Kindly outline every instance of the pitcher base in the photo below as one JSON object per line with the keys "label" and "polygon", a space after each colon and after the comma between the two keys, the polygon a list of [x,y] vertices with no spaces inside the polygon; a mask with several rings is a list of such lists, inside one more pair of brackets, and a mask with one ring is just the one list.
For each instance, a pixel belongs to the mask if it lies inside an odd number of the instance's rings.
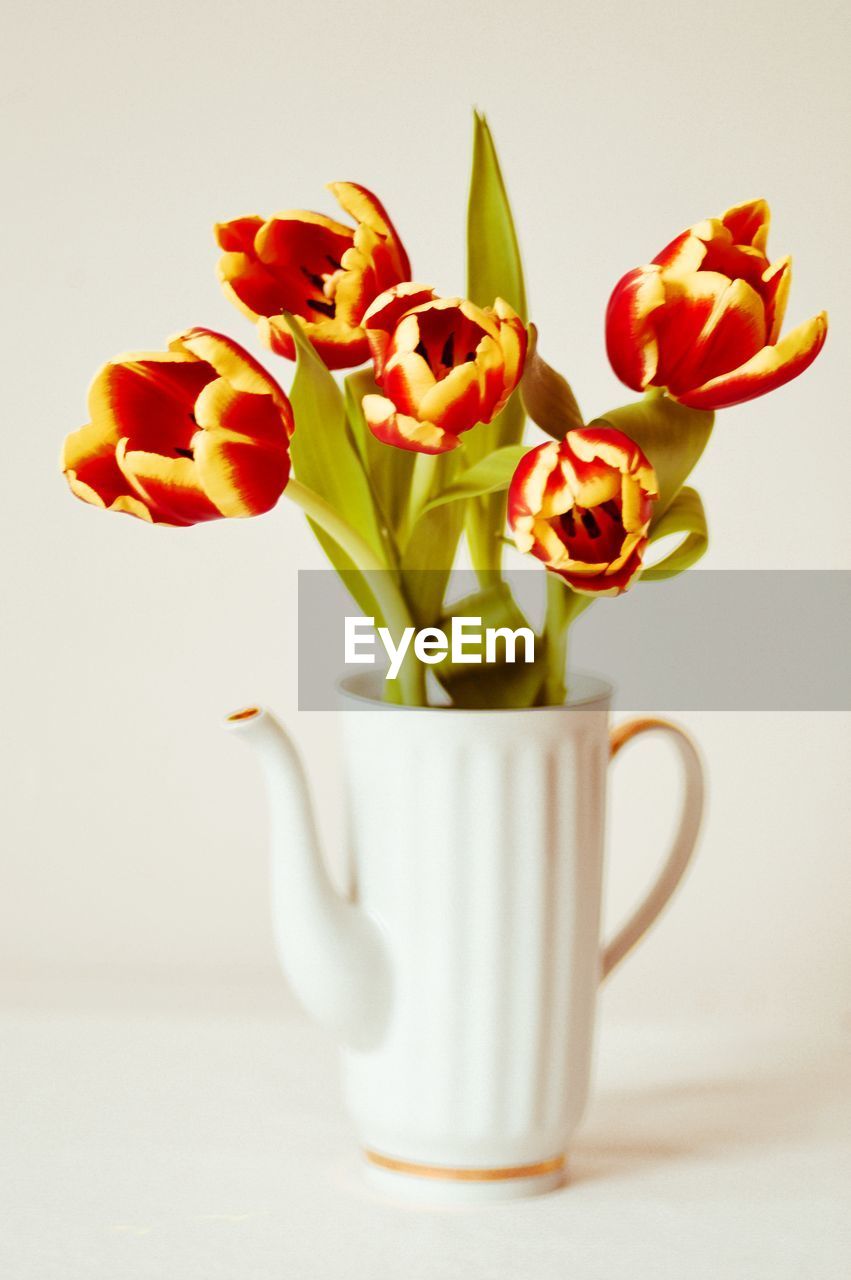
{"label": "pitcher base", "polygon": [[531,1164],[490,1168],[453,1167],[424,1164],[395,1158],[370,1150],[364,1150],[365,1174],[370,1185],[390,1196],[418,1203],[478,1203],[527,1197],[552,1191],[564,1184],[566,1159],[561,1155]]}

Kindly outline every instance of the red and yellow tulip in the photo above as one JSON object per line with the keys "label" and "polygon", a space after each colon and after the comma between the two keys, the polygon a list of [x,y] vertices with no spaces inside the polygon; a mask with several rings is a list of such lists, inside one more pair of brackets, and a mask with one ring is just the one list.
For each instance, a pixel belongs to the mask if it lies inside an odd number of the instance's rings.
{"label": "red and yellow tulip", "polygon": [[491,307],[480,308],[468,300],[438,297],[431,288],[415,284],[402,284],[377,297],[363,319],[382,395],[370,394],[362,398],[366,422],[375,436],[386,443],[422,453],[439,454],[458,447],[461,435],[480,423],[488,423],[501,411],[522,375],[527,339],[524,325],[512,308],[499,297]]}
{"label": "red and yellow tulip", "polygon": [[218,269],[225,292],[245,315],[255,321],[260,340],[275,353],[293,360],[296,348],[282,313],[287,311],[296,317],[326,365],[333,370],[362,364],[370,355],[361,321],[370,303],[388,287],[410,278],[410,266],[406,252],[382,204],[368,189],[350,182],[329,183],[329,189],[356,224],[354,229],[322,214],[299,210],[279,213],[268,219],[253,215],[218,224],[214,233],[223,252]]}
{"label": "red and yellow tulip", "polygon": [[536,447],[523,457],[515,472],[508,494],[508,516],[518,550],[534,554],[547,568],[563,577],[572,588],[584,594],[617,595],[625,591],[641,568],[653,504],[659,494],[654,470],[640,448],[623,433],[611,428],[580,428],[569,431],[560,442],[551,441]]}
{"label": "red and yellow tulip", "polygon": [[708,219],[683,232],[648,265],[629,271],[613,290],[606,314],[606,342],[610,361],[617,376],[634,391],[660,387],[685,406],[713,410],[738,404],[781,386],[805,370],[817,356],[826,338],[827,318],[824,311],[780,337],[790,284],[791,258],[770,262],[765,254],[770,214],[766,201],[757,200],[731,208],[719,218]]}
{"label": "red and yellow tulip", "polygon": [[220,334],[195,327],[172,339],[166,351],[130,353],[107,363],[96,376],[89,391],[90,423],[66,437],[61,466],[73,493],[94,506],[129,514],[149,522],[182,526],[213,519],[257,515],[274,506],[288,482],[290,465],[288,444],[294,427],[290,403],[282,390],[242,347]]}

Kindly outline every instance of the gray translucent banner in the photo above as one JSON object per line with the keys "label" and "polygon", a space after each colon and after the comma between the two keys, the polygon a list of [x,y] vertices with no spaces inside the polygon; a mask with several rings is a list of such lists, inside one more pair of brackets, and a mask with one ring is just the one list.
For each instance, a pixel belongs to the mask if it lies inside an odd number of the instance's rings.
{"label": "gray translucent banner", "polygon": [[[571,627],[568,671],[594,672],[615,686],[614,708],[628,711],[731,710],[851,710],[851,664],[849,660],[849,623],[851,619],[851,573],[839,571],[694,571],[673,578],[639,583],[622,597],[597,599]],[[341,579],[331,570],[299,571],[298,612],[298,697],[301,710],[340,710],[337,687],[342,677],[386,669],[389,661],[383,641],[363,619],[370,614],[355,602]],[[541,661],[544,573],[525,570],[506,575],[506,582],[525,616],[515,616],[499,585],[484,598],[474,572],[453,572],[448,593],[449,612],[515,629],[525,621],[536,634],[536,657]],[[431,669],[451,688],[453,675],[475,680],[482,664],[451,664],[452,653]],[[407,580],[410,599],[423,599],[435,583],[432,574],[421,573]],[[486,636],[478,646],[475,623],[465,623],[462,657],[485,651]],[[517,634],[514,663],[521,666],[528,653],[528,636]],[[497,637],[491,653],[504,662],[505,642]],[[441,648],[433,636],[420,641],[433,654]],[[451,649],[452,618],[440,620]],[[374,661],[346,662],[347,627],[351,655]]]}

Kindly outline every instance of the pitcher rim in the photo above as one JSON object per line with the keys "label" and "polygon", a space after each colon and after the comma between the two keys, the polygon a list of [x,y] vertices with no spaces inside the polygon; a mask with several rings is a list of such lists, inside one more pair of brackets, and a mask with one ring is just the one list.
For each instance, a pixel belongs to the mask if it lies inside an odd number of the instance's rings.
{"label": "pitcher rim", "polygon": [[586,685],[586,690],[577,696],[569,696],[565,702],[531,707],[483,707],[469,708],[446,705],[410,706],[387,702],[376,694],[363,691],[356,686],[374,686],[380,689],[384,682],[383,672],[368,671],[351,674],[339,679],[336,686],[339,699],[345,703],[356,703],[375,710],[382,709],[405,712],[428,713],[434,712],[462,714],[528,714],[532,712],[549,712],[588,709],[597,705],[603,710],[610,705],[614,690],[613,685],[601,675],[587,671],[575,671],[570,674],[570,683]]}

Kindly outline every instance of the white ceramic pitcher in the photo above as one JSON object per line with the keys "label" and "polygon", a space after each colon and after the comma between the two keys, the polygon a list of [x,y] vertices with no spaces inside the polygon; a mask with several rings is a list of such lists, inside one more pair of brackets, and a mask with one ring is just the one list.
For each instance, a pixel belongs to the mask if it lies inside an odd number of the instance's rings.
{"label": "white ceramic pitcher", "polygon": [[[468,710],[387,707],[371,673],[344,682],[341,722],[344,739],[354,891],[349,901],[338,896],[328,879],[318,845],[304,772],[290,739],[267,711],[252,707],[228,716],[228,726],[256,746],[267,778],[272,820],[273,919],[282,966],[302,1004],[343,1044],[345,1093],[371,1179],[409,1198],[453,1200],[508,1198],[549,1190],[563,1181],[568,1146],[586,1105],[598,985],[654,921],[681,878],[695,845],[704,790],[698,753],[682,729],[661,719],[638,719],[609,730],[611,688],[597,679],[576,676],[569,705],[525,710]],[[656,884],[614,939],[601,949],[599,935],[608,762],[626,742],[642,732],[662,732],[677,746],[686,784],[679,830]]]}

